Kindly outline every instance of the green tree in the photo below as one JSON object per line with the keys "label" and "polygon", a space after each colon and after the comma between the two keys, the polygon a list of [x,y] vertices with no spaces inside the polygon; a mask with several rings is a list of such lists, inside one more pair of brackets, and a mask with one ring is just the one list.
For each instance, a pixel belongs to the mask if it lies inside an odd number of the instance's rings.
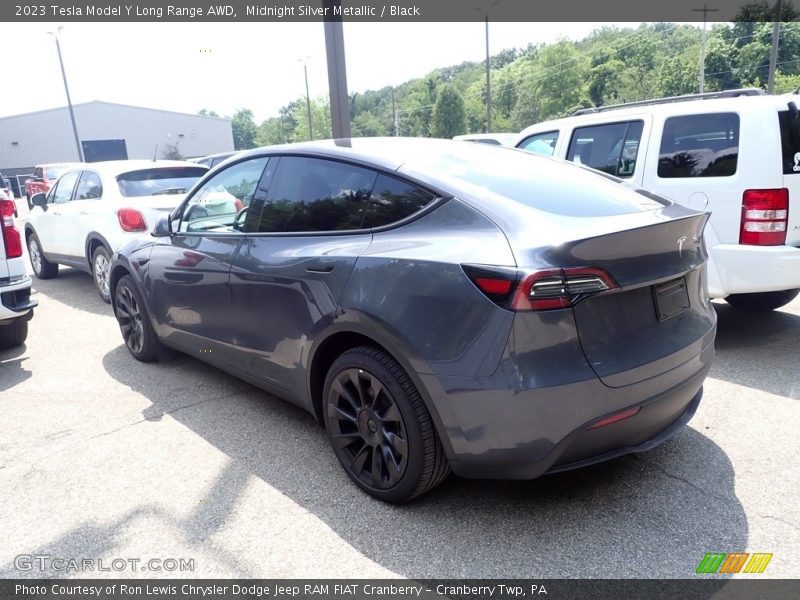
{"label": "green tree", "polygon": [[215,117],[219,117],[218,113],[212,110],[208,110],[204,108],[199,111],[198,112],[199,115]]}
{"label": "green tree", "polygon": [[466,129],[466,117],[463,98],[459,92],[451,85],[447,84],[440,89],[433,111],[432,120],[432,133],[434,137],[447,138],[451,138],[456,135],[463,134]]}
{"label": "green tree", "polygon": [[253,112],[249,109],[240,109],[234,115],[232,119],[232,130],[234,142],[234,148],[237,150],[249,149],[255,147],[255,143],[257,132],[257,127],[254,119]]}
{"label": "green tree", "polygon": [[362,112],[353,119],[352,126],[352,131],[353,137],[365,137],[384,136],[388,134],[387,127],[380,120],[377,116],[370,112]]}
{"label": "green tree", "polygon": [[181,152],[178,146],[178,141],[174,144],[170,143],[165,143],[161,153],[161,158],[169,160],[184,160],[184,156]]}

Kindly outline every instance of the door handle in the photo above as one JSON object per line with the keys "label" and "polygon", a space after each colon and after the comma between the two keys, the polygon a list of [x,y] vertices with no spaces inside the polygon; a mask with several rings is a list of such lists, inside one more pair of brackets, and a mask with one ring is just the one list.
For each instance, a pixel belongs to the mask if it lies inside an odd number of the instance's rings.
{"label": "door handle", "polygon": [[318,273],[331,273],[334,269],[334,265],[321,265],[319,266],[310,266],[306,268],[307,272]]}
{"label": "door handle", "polygon": [[88,215],[89,213],[88,211],[82,210],[78,212],[80,213],[78,214],[83,215]]}
{"label": "door handle", "polygon": [[62,213],[54,211],[53,210],[51,214],[55,216],[60,216]]}

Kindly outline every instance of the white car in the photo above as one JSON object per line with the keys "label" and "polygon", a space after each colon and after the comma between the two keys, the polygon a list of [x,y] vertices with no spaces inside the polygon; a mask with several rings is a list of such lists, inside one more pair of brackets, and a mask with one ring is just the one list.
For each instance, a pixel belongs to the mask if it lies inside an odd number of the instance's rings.
{"label": "white car", "polygon": [[31,279],[26,274],[26,266],[24,262],[22,234],[17,227],[14,219],[15,207],[13,198],[0,197],[0,350],[22,344],[26,340],[28,331],[28,322],[33,315],[33,310],[37,302],[31,298]]}
{"label": "white car", "polygon": [[512,133],[478,133],[474,134],[467,134],[454,136],[452,139],[460,141],[465,141],[513,147],[518,138],[518,134]]}
{"label": "white car", "polygon": [[[704,235],[709,255],[707,285],[711,298],[723,298],[735,307],[751,310],[772,310],[793,301],[800,289],[800,99],[797,95],[768,96],[756,89],[693,95],[578,111],[572,117],[540,123],[527,128],[519,135],[516,148],[571,161],[611,174],[634,186],[649,189],[687,207],[712,213]],[[675,251],[680,251],[682,242],[678,238]]]}
{"label": "white car", "polygon": [[92,274],[98,292],[105,302],[110,302],[108,272],[111,256],[129,240],[152,228],[160,216],[178,206],[191,187],[208,171],[208,167],[185,161],[165,161],[128,160],[91,163],[62,175],[47,194],[37,194],[31,199],[34,206],[25,225],[25,236],[34,273],[39,280],[55,277],[61,264],[74,267]]}

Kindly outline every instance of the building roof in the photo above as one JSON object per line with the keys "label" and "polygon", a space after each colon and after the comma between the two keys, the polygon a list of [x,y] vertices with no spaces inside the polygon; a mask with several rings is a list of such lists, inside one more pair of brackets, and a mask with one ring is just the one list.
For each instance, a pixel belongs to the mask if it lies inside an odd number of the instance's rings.
{"label": "building roof", "polygon": [[[97,100],[80,103],[73,103],[73,108],[87,106],[91,106],[102,105],[106,106],[148,111],[153,112],[157,112],[217,120],[229,121],[232,119],[225,117],[218,117],[160,109],[115,103]],[[0,117],[0,121],[7,119],[12,119],[20,117],[59,111],[66,110],[68,106],[62,106],[53,108]]]}

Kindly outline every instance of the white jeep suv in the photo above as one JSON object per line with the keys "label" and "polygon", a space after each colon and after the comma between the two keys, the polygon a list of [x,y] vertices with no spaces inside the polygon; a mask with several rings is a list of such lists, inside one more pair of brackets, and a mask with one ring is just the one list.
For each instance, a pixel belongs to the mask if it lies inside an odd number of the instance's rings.
{"label": "white jeep suv", "polygon": [[24,262],[22,236],[14,221],[15,206],[13,198],[0,197],[0,349],[21,345],[26,340],[28,331],[28,322],[33,315],[33,310],[37,302],[31,298],[31,279],[26,273],[26,266]]}
{"label": "white jeep suv", "polygon": [[[621,178],[634,186],[650,189],[688,207],[712,213],[704,235],[709,256],[707,284],[711,298],[723,298],[735,307],[751,310],[770,310],[785,305],[799,294],[800,276],[800,97],[793,95],[768,96],[756,88],[686,96],[582,110],[567,118],[535,124],[520,133],[516,147],[527,151],[573,161]],[[680,240],[676,240],[676,250],[680,251]]]}
{"label": "white jeep suv", "polygon": [[185,161],[169,161],[122,160],[86,164],[62,175],[47,194],[35,194],[31,200],[33,206],[25,226],[25,236],[34,273],[39,280],[57,276],[59,265],[71,266],[91,274],[98,292],[103,300],[110,302],[108,271],[111,256],[129,240],[152,228],[161,214],[178,206],[194,183],[207,172],[208,167]]}

